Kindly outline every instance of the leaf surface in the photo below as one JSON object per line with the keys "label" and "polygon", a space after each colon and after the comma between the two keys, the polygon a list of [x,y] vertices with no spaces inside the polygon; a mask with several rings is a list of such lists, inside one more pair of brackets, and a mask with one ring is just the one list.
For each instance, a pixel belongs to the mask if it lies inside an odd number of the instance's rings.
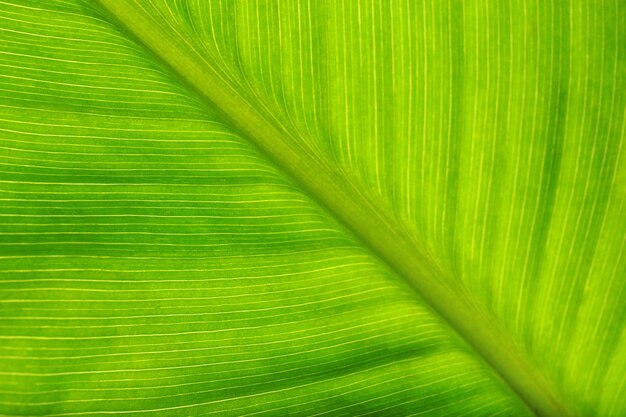
{"label": "leaf surface", "polygon": [[624,151],[624,11],[619,2],[389,2],[233,2],[73,0],[0,2],[0,275],[0,413],[8,415],[431,415],[622,415],[626,349],[624,343]]}

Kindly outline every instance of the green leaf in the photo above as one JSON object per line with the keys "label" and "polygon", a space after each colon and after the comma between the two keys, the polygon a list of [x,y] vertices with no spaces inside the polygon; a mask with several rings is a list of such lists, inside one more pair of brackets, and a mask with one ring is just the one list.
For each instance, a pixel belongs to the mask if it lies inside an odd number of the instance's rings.
{"label": "green leaf", "polygon": [[626,129],[625,12],[622,2],[582,0],[537,2],[421,1],[265,1],[14,0],[0,1],[0,415],[81,415],[514,416],[623,416],[626,412],[626,280],[625,245],[626,157],[622,148]]}

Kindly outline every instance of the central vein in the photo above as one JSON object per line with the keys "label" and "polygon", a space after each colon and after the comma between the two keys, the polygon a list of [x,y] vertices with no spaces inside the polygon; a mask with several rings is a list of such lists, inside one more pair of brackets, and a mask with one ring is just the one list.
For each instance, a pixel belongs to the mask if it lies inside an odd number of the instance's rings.
{"label": "central vein", "polygon": [[492,318],[466,295],[443,269],[415,242],[405,234],[404,226],[351,181],[337,167],[302,147],[301,142],[288,131],[275,125],[252,105],[213,67],[178,34],[172,31],[164,33],[158,23],[132,0],[98,0],[108,11],[148,48],[169,66],[197,93],[223,113],[240,133],[260,149],[304,188],[306,192],[363,241],[366,246],[408,282],[425,302],[457,331],[531,409],[540,416],[566,416],[571,415],[553,388],[531,362],[500,329]]}

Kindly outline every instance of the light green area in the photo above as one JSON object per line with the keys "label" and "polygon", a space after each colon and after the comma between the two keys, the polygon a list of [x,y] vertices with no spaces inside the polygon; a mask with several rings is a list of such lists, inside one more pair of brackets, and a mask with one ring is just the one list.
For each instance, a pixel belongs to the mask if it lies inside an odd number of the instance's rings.
{"label": "light green area", "polygon": [[626,239],[624,135],[625,124],[624,5],[617,1],[528,2],[422,1],[383,2],[243,1],[0,1],[0,414],[7,415],[319,415],[437,415],[499,416],[544,415],[620,416],[626,413],[625,264],[622,255]]}

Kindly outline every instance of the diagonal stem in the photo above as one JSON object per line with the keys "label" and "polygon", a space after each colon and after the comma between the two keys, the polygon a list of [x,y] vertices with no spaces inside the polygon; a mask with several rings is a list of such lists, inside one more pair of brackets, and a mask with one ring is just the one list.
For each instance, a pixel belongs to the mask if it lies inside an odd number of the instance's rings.
{"label": "diagonal stem", "polygon": [[375,199],[361,189],[334,165],[301,146],[299,140],[287,130],[275,125],[252,105],[213,67],[176,32],[160,32],[159,22],[154,19],[134,0],[98,0],[104,7],[143,44],[155,54],[207,102],[219,110],[241,133],[302,186],[310,196],[323,206],[352,232],[378,257],[404,278],[421,298],[452,327],[537,415],[546,417],[567,416],[573,415],[562,401],[557,391],[503,330],[495,322],[486,311],[474,302],[454,281],[451,274],[443,269],[423,248],[406,234],[402,223],[387,213]]}

